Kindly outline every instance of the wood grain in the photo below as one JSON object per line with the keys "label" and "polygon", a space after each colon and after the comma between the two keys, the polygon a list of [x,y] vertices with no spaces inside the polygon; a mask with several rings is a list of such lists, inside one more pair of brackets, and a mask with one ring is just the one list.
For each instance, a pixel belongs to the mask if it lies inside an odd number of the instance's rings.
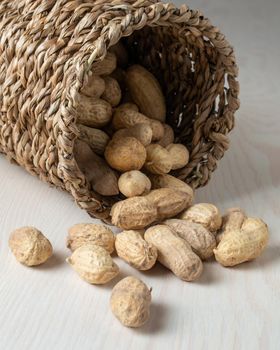
{"label": "wood grain", "polygon": [[[275,350],[280,348],[280,273],[280,237],[279,233],[280,219],[280,135],[279,108],[280,94],[279,81],[280,33],[279,20],[280,4],[278,0],[261,1],[233,0],[193,0],[188,3],[193,8],[200,8],[228,37],[235,47],[240,67],[241,105],[236,128],[231,137],[231,146],[208,186],[198,191],[196,200],[214,202],[223,210],[231,206],[242,206],[250,215],[262,217],[269,225],[271,234],[269,246],[263,256],[253,262],[228,270],[213,262],[207,262],[202,278],[197,283],[183,283],[162,267],[158,266],[150,272],[142,273],[136,271],[116,258],[122,271],[121,277],[131,274],[142,278],[153,290],[153,302],[151,320],[144,328],[137,330],[127,329],[121,326],[108,309],[111,288],[116,281],[107,286],[91,286],[80,279],[64,261],[69,253],[65,246],[65,238],[68,227],[75,223],[93,221],[75,205],[68,195],[46,185],[16,166],[8,163],[1,155],[0,163],[0,349],[40,350],[101,349],[222,349],[245,350],[258,349]],[[17,263],[9,251],[7,243],[9,231],[23,225],[34,225],[43,231],[52,242],[56,254],[46,265],[36,268],[26,268]]]}

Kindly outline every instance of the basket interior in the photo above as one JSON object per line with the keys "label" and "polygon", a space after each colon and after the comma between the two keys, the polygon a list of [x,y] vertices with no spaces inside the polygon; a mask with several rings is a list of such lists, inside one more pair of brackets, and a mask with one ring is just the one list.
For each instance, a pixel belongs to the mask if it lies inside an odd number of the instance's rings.
{"label": "basket interior", "polygon": [[[129,65],[137,63],[141,64],[156,76],[161,85],[166,99],[167,111],[167,117],[166,122],[173,127],[176,137],[175,142],[185,144],[190,152],[190,163],[184,168],[171,173],[195,188],[205,185],[208,181],[211,173],[216,167],[216,163],[223,155],[228,146],[227,134],[233,126],[233,113],[228,111],[228,79],[231,79],[223,61],[222,56],[212,42],[206,36],[198,35],[195,31],[183,29],[179,26],[147,26],[135,31],[130,35],[121,39],[129,54]],[[124,198],[120,197],[109,198],[103,196],[102,205],[110,207],[114,202]],[[100,201],[100,196],[93,196]]]}

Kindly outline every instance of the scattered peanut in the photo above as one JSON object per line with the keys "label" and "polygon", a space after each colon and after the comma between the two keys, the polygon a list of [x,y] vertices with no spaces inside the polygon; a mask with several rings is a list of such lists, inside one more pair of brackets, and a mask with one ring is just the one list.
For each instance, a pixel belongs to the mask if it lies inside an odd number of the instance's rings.
{"label": "scattered peanut", "polygon": [[151,244],[145,241],[140,233],[137,231],[129,230],[131,231],[124,231],[116,235],[116,240],[115,245],[118,256],[132,266],[139,270],[148,270],[152,268],[155,263],[157,259],[157,249]]}
{"label": "scattered peanut", "polygon": [[174,170],[182,168],[187,165],[187,164],[189,160],[189,152],[185,146],[181,144],[171,144],[166,147],[166,149],[170,154],[172,161],[172,170]]}
{"label": "scattered peanut", "polygon": [[203,226],[200,224],[184,220],[174,219],[170,219],[163,222],[167,225],[177,233],[179,237],[187,241],[194,251],[200,258],[204,260],[210,258],[213,254],[213,250],[216,246],[215,236]]}
{"label": "scattered peanut", "polygon": [[124,326],[131,327],[140,327],[148,321],[150,313],[151,296],[151,292],[145,284],[140,280],[134,277],[130,276],[125,278],[116,284],[112,291],[110,301],[111,309],[113,313],[116,317]]}
{"label": "scattered peanut", "polygon": [[12,232],[9,239],[9,246],[12,252],[15,256],[18,261],[23,264],[27,266],[34,266],[39,265],[43,263],[50,258],[53,252],[52,246],[48,239],[43,235],[40,231],[33,227],[22,227]]}
{"label": "scattered peanut", "polygon": [[228,209],[226,214],[222,217],[222,226],[221,230],[217,232],[216,238],[218,244],[226,235],[232,231],[239,229],[240,229],[244,221],[247,217],[243,210],[239,208],[232,208]]}
{"label": "scattered peanut", "polygon": [[241,228],[232,229],[231,231],[222,238],[218,246],[214,251],[215,257],[220,264],[224,266],[234,266],[241,263],[252,260],[259,256],[262,253],[268,242],[268,237],[269,237],[267,225],[260,219],[256,218],[246,218],[242,224]]}
{"label": "scattered peanut", "polygon": [[158,261],[163,265],[172,271],[176,276],[185,281],[193,281],[197,279],[202,273],[203,267],[202,263],[200,259],[191,249],[190,245],[184,240],[177,236],[175,232],[171,228],[166,225],[157,225],[148,229],[145,233],[144,237],[146,241],[152,244],[157,248],[158,252]]}
{"label": "scattered peanut", "polygon": [[136,138],[130,137],[119,138],[110,141],[105,150],[105,158],[108,163],[111,167],[115,169],[123,172],[133,170],[137,170],[141,169],[145,162],[146,158],[146,152],[145,148]]}
{"label": "scattered peanut", "polygon": [[94,284],[104,284],[108,282],[118,275],[119,269],[117,265],[113,261],[109,253],[105,249],[100,246],[91,244],[87,244],[80,247],[76,249],[70,257],[66,259],[66,260],[79,275],[83,279],[89,283]]}
{"label": "scattered peanut", "polygon": [[90,244],[94,244],[100,246],[106,250],[110,255],[114,251],[115,237],[113,233],[109,228],[104,225],[88,223],[89,224],[83,223],[85,224],[77,224],[71,227],[68,231],[67,243],[67,247],[73,251],[80,247],[84,245]]}
{"label": "scattered peanut", "polygon": [[180,219],[186,220],[202,224],[202,225],[210,231],[214,233],[216,233],[216,231],[220,229],[222,222],[221,214],[220,213],[217,207],[212,204],[208,203],[199,203],[201,204],[196,204],[187,209],[187,210],[180,215]]}
{"label": "scattered peanut", "polygon": [[118,181],[118,184],[120,192],[127,197],[132,197],[139,196],[145,194],[149,192],[151,188],[151,183],[149,179],[146,175],[141,172],[137,170],[132,170],[121,175]]}

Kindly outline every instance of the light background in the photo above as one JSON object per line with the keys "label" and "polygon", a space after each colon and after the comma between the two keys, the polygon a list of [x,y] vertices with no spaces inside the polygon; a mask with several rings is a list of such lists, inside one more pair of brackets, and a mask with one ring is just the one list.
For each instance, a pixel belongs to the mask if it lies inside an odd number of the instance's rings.
{"label": "light background", "polygon": [[[223,210],[231,206],[241,206],[252,215],[261,217],[269,224],[271,235],[269,246],[264,255],[255,261],[233,269],[226,269],[212,262],[206,263],[202,278],[197,283],[183,283],[160,266],[145,274],[136,271],[119,261],[123,275],[132,274],[140,277],[153,288],[153,302],[151,320],[144,328],[137,330],[128,329],[121,326],[112,315],[109,308],[109,298],[112,285],[100,287],[87,285],[63,262],[68,253],[65,247],[65,236],[68,227],[74,223],[90,221],[87,214],[76,207],[69,196],[48,186],[0,157],[0,350],[40,350],[139,349],[217,349],[275,350],[280,348],[280,231],[280,204],[279,173],[280,129],[279,114],[280,92],[279,86],[280,28],[279,20],[280,2],[271,0],[198,0],[189,2],[190,8],[199,8],[224,32],[235,47],[240,68],[241,106],[235,130],[231,135],[231,146],[208,186],[198,191],[197,200],[214,202]],[[8,250],[7,241],[10,230],[23,225],[34,225],[41,229],[51,240],[55,249],[55,256],[44,266],[33,269],[25,268],[16,262]]]}

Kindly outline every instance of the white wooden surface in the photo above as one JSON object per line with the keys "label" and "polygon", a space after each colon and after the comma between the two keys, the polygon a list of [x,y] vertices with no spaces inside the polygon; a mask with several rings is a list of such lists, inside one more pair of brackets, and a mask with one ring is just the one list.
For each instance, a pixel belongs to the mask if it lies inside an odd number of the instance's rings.
{"label": "white wooden surface", "polygon": [[[232,134],[230,150],[220,164],[209,186],[198,192],[197,201],[213,201],[223,210],[231,206],[241,206],[252,215],[261,217],[269,224],[271,235],[269,247],[260,259],[233,269],[226,269],[213,262],[206,263],[202,278],[197,283],[184,283],[160,266],[147,273],[139,273],[118,260],[123,276],[130,274],[138,276],[153,288],[153,302],[151,320],[143,329],[135,330],[123,328],[112,315],[109,308],[109,298],[112,285],[102,287],[87,285],[64,262],[68,252],[64,245],[67,228],[74,223],[90,221],[88,216],[76,206],[68,195],[49,187],[19,168],[10,164],[1,155],[0,163],[0,350],[10,350],[119,349],[239,349],[260,349],[275,350],[280,348],[280,200],[280,125],[279,114],[280,92],[279,85],[280,29],[279,20],[280,6],[278,0],[234,0],[199,0],[188,3],[194,8],[200,8],[226,33],[230,41],[235,45],[240,66],[241,98],[242,103],[235,130]],[[19,265],[8,250],[7,240],[10,230],[23,225],[33,225],[41,229],[52,241],[56,255],[44,266],[31,269]]]}

